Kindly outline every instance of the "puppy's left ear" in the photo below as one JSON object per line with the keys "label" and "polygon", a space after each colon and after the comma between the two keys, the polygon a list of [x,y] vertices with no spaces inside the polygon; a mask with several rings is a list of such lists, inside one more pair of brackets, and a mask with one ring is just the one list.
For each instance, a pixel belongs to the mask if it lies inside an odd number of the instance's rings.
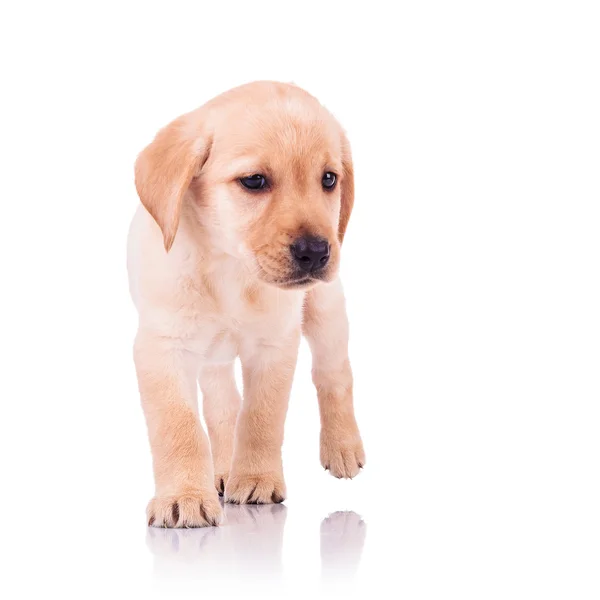
{"label": "puppy's left ear", "polygon": [[154,140],[139,155],[135,165],[135,184],[140,200],[159,226],[163,234],[165,248],[168,252],[172,245],[178,228],[183,198],[194,176],[198,175],[201,168],[208,158],[210,147],[210,141],[202,132],[201,116],[196,112],[180,117],[159,131]]}
{"label": "puppy's left ear", "polygon": [[342,244],[354,203],[354,172],[350,145],[346,135],[342,132],[342,167],[343,171],[341,185],[341,202],[338,233],[339,242]]}

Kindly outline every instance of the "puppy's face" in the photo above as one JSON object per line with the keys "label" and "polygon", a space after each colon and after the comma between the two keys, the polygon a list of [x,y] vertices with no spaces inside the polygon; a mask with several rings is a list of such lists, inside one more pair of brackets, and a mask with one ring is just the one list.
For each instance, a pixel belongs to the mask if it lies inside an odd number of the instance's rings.
{"label": "puppy's face", "polygon": [[[188,201],[212,246],[240,259],[263,281],[287,289],[305,287],[334,278],[338,270],[341,239],[351,210],[353,197],[352,166],[347,141],[337,122],[316,100],[295,86],[270,83],[258,83],[233,90],[171,125],[175,133],[166,145],[172,148],[174,144],[183,143],[186,148],[175,161],[193,153],[197,162],[185,176],[190,181],[172,184]],[[143,153],[138,161],[136,182],[143,202],[145,197],[140,170],[149,173],[149,165]],[[153,203],[144,203],[166,233]],[[154,170],[166,162],[164,156],[157,161],[151,159]],[[179,208],[172,208],[172,214],[178,214]]]}

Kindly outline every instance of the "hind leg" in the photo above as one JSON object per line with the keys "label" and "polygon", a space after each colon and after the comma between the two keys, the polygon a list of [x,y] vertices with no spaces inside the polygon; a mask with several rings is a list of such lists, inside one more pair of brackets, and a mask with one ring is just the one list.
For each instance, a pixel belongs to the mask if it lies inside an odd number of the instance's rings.
{"label": "hind leg", "polygon": [[234,372],[234,362],[226,364],[212,365],[206,365],[201,368],[198,378],[203,397],[203,413],[209,434],[214,471],[214,482],[218,492],[222,496],[229,476],[233,451],[235,426],[241,402],[241,398],[236,386]]}

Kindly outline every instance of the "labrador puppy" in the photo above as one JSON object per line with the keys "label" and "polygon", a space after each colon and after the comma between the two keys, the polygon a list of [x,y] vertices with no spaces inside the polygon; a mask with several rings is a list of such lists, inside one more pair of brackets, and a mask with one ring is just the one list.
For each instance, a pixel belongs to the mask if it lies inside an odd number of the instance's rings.
{"label": "labrador puppy", "polygon": [[[139,327],[134,346],[134,358],[151,447],[156,490],[146,512],[150,527],[200,527],[219,524],[222,512],[218,494],[231,503],[279,503],[286,497],[281,454],[285,418],[301,334],[307,337],[313,356],[313,380],[317,390],[321,418],[320,463],[336,477],[353,478],[366,461],[353,410],[352,376],[348,355],[348,326],[339,274],[340,249],[353,205],[353,168],[349,144],[339,124],[316,99],[295,85],[271,82],[254,82],[229,91],[167,125],[140,154],[135,165],[135,184],[142,204],[133,218],[128,243],[128,267],[131,293],[139,314]],[[242,361],[243,402],[236,387],[233,368],[237,356]],[[208,439],[201,425],[197,404],[197,385],[201,388]]]}

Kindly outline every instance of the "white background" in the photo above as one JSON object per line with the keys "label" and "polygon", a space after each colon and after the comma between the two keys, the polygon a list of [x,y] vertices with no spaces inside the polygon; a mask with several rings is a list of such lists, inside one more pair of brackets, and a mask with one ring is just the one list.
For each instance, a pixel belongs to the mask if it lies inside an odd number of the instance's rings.
{"label": "white background", "polygon": [[[304,597],[328,596],[410,598],[597,598],[600,591],[600,277],[600,22],[597,2],[198,2],[98,2],[4,2],[0,15],[1,93],[0,97],[1,305],[1,595],[8,598],[194,597]],[[161,126],[230,87],[256,79],[292,80],[319,97],[346,127],[354,149],[357,197],[343,252],[342,272],[348,298],[357,413],[367,452],[367,468],[353,481],[337,481],[322,471],[318,459],[318,414],[307,347],[302,347],[287,424],[284,459],[288,490],[287,508],[232,511],[221,530],[147,533],[143,510],[153,491],[150,456],[131,355],[137,317],[127,293],[125,235],[138,201],[132,179],[134,157]]]}

